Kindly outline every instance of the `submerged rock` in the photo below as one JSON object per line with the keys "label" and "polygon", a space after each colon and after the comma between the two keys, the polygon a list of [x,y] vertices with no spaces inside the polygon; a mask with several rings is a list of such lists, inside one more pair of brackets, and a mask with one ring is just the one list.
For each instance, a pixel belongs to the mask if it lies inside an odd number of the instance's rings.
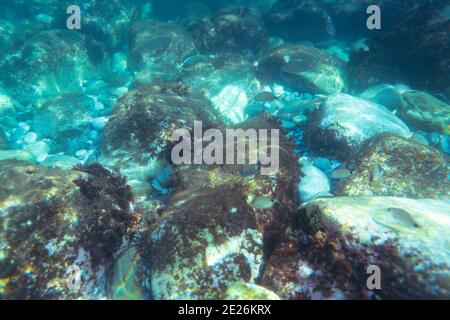
{"label": "submerged rock", "polygon": [[[380,197],[342,197],[330,199],[320,199],[306,205],[298,213],[298,224],[308,239],[301,250],[306,255],[305,259],[312,263],[313,270],[321,270],[321,274],[313,273],[313,277],[319,278],[320,288],[327,288],[332,293],[338,291],[342,292],[344,298],[363,299],[373,297],[388,299],[448,299],[450,295],[450,273],[448,267],[450,259],[448,248],[448,235],[450,204],[447,200],[417,200],[402,198]],[[381,274],[381,290],[367,291],[367,270],[370,265],[379,266]]]}
{"label": "submerged rock", "polygon": [[356,160],[356,169],[350,177],[340,183],[338,190],[338,195],[349,196],[392,196],[412,198],[428,198],[441,199],[450,198],[450,192],[448,179],[449,171],[447,162],[441,153],[436,149],[421,144],[412,139],[407,139],[391,134],[385,134],[374,137],[366,142]]}
{"label": "submerged rock", "polygon": [[222,54],[213,58],[203,55],[199,55],[186,59],[183,65],[181,80],[194,90],[202,91],[208,99],[210,99],[214,106],[220,113],[226,122],[233,124],[242,123],[246,118],[246,108],[250,105],[252,98],[261,92],[261,86],[258,80],[254,74],[254,69],[253,65],[249,59],[241,55],[235,54]]}
{"label": "submerged rock", "polygon": [[64,152],[69,155],[74,155],[77,150],[90,147],[90,131],[91,123],[96,114],[99,114],[103,110],[96,110],[94,100],[82,93],[68,93],[59,95],[49,99],[42,100],[39,107],[34,110],[34,114],[31,126],[39,139],[48,139],[51,143],[51,149],[52,153]]}
{"label": "submerged rock", "polygon": [[328,97],[313,115],[307,126],[305,133],[305,140],[309,147],[322,154],[335,156],[345,160],[354,157],[358,152],[362,143],[372,137],[385,132],[397,133],[401,136],[409,138],[412,134],[406,125],[391,112],[383,106],[345,94],[336,94]]}
{"label": "submerged rock", "polygon": [[35,166],[25,162],[10,161],[0,161],[0,173],[2,181],[10,181],[0,187],[0,296],[6,299],[97,299],[105,297],[105,267],[112,263],[114,254],[127,234],[127,229],[131,227],[132,213],[130,209],[131,193],[123,178],[110,172],[98,165],[94,165],[66,171]]}
{"label": "submerged rock", "polygon": [[157,81],[158,77],[162,80],[175,80],[178,70],[185,58],[196,53],[195,45],[191,35],[182,26],[175,24],[162,23],[152,20],[138,21],[132,26],[131,31],[129,62],[131,68],[138,71],[146,69],[151,72],[152,79]]}
{"label": "submerged rock", "polygon": [[202,53],[233,52],[243,52],[247,51],[255,53],[258,53],[268,45],[268,40],[264,26],[258,18],[250,13],[248,9],[244,8],[236,8],[222,11],[215,16],[198,21],[189,24],[188,29],[192,34],[197,47]]}
{"label": "submerged rock", "polygon": [[28,41],[24,43],[19,53],[4,66],[5,71],[1,76],[5,78],[5,82],[17,96],[20,101],[29,101],[39,96],[54,95],[63,92],[79,90],[84,80],[94,77],[96,71],[88,52],[86,45],[84,36],[78,33],[67,30],[53,30],[39,33]]}
{"label": "submerged rock", "polygon": [[319,169],[312,165],[302,166],[302,171],[303,175],[298,186],[300,199],[304,202],[306,202],[310,200],[316,196],[326,194],[330,192],[330,183],[328,177]]}
{"label": "submerged rock", "polygon": [[403,99],[401,94],[394,86],[386,84],[382,84],[370,88],[361,93],[360,97],[363,99],[368,100],[373,102],[384,106],[391,110],[397,110],[401,108],[403,104]]}
{"label": "submerged rock", "polygon": [[412,90],[403,92],[404,104],[400,111],[400,116],[408,123],[422,130],[430,132],[438,132],[442,134],[450,135],[450,105],[438,99],[427,93],[418,91],[410,91]]}
{"label": "submerged rock", "polygon": [[[178,167],[179,184],[157,224],[159,226],[152,232],[151,257],[151,284],[153,296],[157,299],[222,299],[230,295],[236,283],[244,283],[250,287],[254,285],[262,265],[264,255],[271,251],[271,245],[284,230],[288,222],[288,216],[298,205],[296,188],[298,173],[298,163],[288,144],[282,139],[279,146],[280,160],[280,170],[270,176],[262,176],[257,172],[244,174],[245,165],[184,166]],[[277,127],[273,121],[256,118],[241,125],[240,128],[272,129]],[[255,201],[264,202],[264,205],[254,205]],[[271,199],[271,205],[266,205],[266,199]]]}
{"label": "submerged rock", "polygon": [[183,85],[178,83],[167,83],[139,87],[129,92],[119,100],[104,129],[102,140],[102,156],[98,159],[104,165],[115,169],[128,178],[129,183],[133,186],[133,190],[139,195],[151,194],[149,180],[157,175],[158,171],[166,165],[166,152],[173,143],[170,139],[174,130],[185,129],[189,131],[193,128],[195,120],[202,121],[204,127],[220,128],[220,117],[211,104],[201,93],[193,92]]}
{"label": "submerged rock", "polygon": [[310,46],[302,45],[285,45],[274,49],[262,58],[260,60],[258,64],[258,75],[260,79],[269,82],[280,81],[295,90],[302,92],[333,94],[345,90],[346,84],[346,79],[345,62],[325,51]]}

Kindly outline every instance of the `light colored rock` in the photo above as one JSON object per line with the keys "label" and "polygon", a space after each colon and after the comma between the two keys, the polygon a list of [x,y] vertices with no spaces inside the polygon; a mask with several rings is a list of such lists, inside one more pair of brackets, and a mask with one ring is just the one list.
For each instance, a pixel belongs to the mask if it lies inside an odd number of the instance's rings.
{"label": "light colored rock", "polygon": [[372,137],[384,132],[396,133],[403,137],[410,138],[412,134],[409,129],[404,123],[385,107],[359,98],[344,94],[336,94],[328,97],[314,114],[305,131],[305,141],[315,151],[345,159],[355,155],[359,150],[362,143]]}
{"label": "light colored rock", "polygon": [[[374,264],[381,267],[382,289],[377,293],[386,298],[396,299],[433,298],[448,299],[450,295],[450,252],[449,248],[450,238],[448,231],[450,227],[450,200],[417,200],[404,198],[382,197],[340,197],[331,199],[319,199],[304,206],[300,213],[305,221],[309,221],[308,231],[317,238],[327,241],[328,237],[338,232],[338,239],[344,239],[350,250],[342,251],[336,246],[336,251],[331,254],[346,260],[346,255],[355,250],[366,259],[368,264]],[[333,263],[332,258],[329,263]]]}
{"label": "light colored rock", "polygon": [[328,177],[319,169],[312,165],[308,165],[301,168],[304,175],[301,179],[298,186],[299,195],[302,202],[306,202],[313,198],[317,195],[329,193],[330,191],[330,185]]}

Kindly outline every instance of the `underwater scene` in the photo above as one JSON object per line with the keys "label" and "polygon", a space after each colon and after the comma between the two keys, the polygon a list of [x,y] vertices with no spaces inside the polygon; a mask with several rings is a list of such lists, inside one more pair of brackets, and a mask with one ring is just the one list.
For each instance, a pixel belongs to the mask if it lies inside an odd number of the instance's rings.
{"label": "underwater scene", "polygon": [[345,300],[450,299],[450,1],[443,0],[0,0],[0,300]]}

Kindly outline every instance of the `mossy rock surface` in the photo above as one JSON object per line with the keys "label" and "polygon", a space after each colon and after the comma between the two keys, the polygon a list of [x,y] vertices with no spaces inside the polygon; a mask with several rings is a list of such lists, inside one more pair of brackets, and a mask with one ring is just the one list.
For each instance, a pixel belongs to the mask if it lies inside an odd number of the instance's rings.
{"label": "mossy rock surface", "polygon": [[338,186],[338,194],[342,196],[392,196],[414,198],[431,198],[438,199],[450,197],[450,192],[448,176],[449,172],[448,164],[442,153],[435,148],[423,145],[413,139],[406,139],[396,135],[384,134],[373,138],[366,142],[356,160],[356,168],[350,177],[341,182]]}

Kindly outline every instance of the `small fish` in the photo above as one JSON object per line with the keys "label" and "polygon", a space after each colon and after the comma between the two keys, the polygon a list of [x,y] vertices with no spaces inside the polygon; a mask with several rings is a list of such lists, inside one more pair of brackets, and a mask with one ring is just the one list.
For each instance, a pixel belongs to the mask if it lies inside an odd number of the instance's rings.
{"label": "small fish", "polygon": [[351,176],[351,174],[350,170],[344,167],[340,167],[331,172],[330,177],[332,179],[337,180],[341,180],[347,178]]}
{"label": "small fish", "polygon": [[410,214],[409,212],[400,208],[388,208],[387,211],[391,213],[394,219],[400,224],[406,227],[413,228],[418,228],[419,226],[414,220]]}
{"label": "small fish", "polygon": [[318,199],[334,198],[334,195],[329,192],[320,192],[316,194],[311,198],[307,200],[309,201],[307,202],[311,202]]}
{"label": "small fish", "polygon": [[264,91],[258,94],[254,97],[254,100],[258,102],[269,102],[277,99],[277,98],[272,92],[268,91]]}
{"label": "small fish", "polygon": [[256,197],[253,201],[251,205],[255,208],[258,209],[267,209],[271,208],[276,201],[273,199],[269,197],[265,197],[261,196],[260,197]]}
{"label": "small fish", "polygon": [[371,179],[372,182],[379,182],[382,177],[384,173],[381,167],[377,164],[372,166]]}
{"label": "small fish", "polygon": [[281,68],[282,71],[287,73],[296,75],[308,69],[307,67],[307,63],[304,62],[300,60],[295,60],[297,61],[291,61],[283,65]]}

